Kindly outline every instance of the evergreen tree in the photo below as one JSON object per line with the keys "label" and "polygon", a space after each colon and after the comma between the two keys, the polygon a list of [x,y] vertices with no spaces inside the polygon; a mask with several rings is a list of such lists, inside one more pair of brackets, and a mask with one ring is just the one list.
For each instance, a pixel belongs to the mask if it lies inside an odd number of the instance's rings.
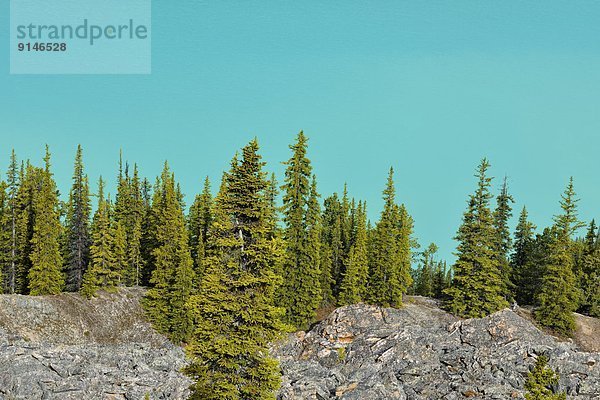
{"label": "evergreen tree", "polygon": [[10,213],[6,182],[0,180],[0,293],[11,293],[10,281],[9,277],[10,273],[11,260],[10,251],[11,238],[10,233]]}
{"label": "evergreen tree", "polygon": [[142,228],[144,212],[144,207],[142,195],[142,190],[137,165],[134,165],[133,176],[130,176],[128,162],[123,169],[123,163],[120,156],[117,193],[114,210],[114,218],[116,222],[120,223],[125,235],[125,245],[126,261],[122,273],[123,283],[128,286],[139,285],[141,282],[141,277],[143,266],[143,261],[141,245],[142,237]]}
{"label": "evergreen tree", "polygon": [[279,195],[279,191],[278,184],[276,177],[274,173],[272,173],[271,178],[268,184],[266,191],[265,199],[266,203],[266,213],[270,216],[267,224],[269,225],[272,237],[281,237],[282,235],[281,229],[279,226],[279,208],[277,204],[277,199]]}
{"label": "evergreen tree", "polygon": [[188,220],[189,240],[189,245],[192,258],[194,262],[194,268],[198,280],[200,280],[203,274],[203,259],[205,251],[205,245],[207,238],[209,228],[212,222],[212,214],[213,200],[211,192],[210,182],[208,176],[205,179],[202,193],[197,195],[190,209]]}
{"label": "evergreen tree", "polygon": [[503,294],[506,299],[510,301],[514,299],[514,294],[515,289],[511,280],[512,274],[509,254],[512,248],[512,243],[509,226],[509,221],[512,216],[512,209],[511,204],[515,201],[508,192],[507,178],[505,176],[501,191],[497,198],[497,206],[493,215],[494,221],[494,225],[496,232],[496,246],[495,250],[498,258],[504,293]]}
{"label": "evergreen tree", "polygon": [[141,190],[142,208],[140,249],[141,261],[141,268],[140,285],[149,286],[154,264],[152,258],[152,253],[156,245],[153,233],[154,231],[154,222],[152,216],[152,186],[146,178],[142,181]]}
{"label": "evergreen tree", "polygon": [[143,261],[141,244],[143,233],[142,228],[144,213],[144,207],[141,184],[137,166],[135,163],[134,168],[133,176],[130,183],[130,196],[131,207],[129,215],[128,224],[129,229],[125,229],[127,264],[125,279],[125,284],[139,286],[141,283],[141,278],[143,267]]}
{"label": "evergreen tree", "polygon": [[343,265],[345,257],[343,249],[342,234],[342,210],[340,201],[336,193],[324,200],[324,211],[322,217],[322,221],[323,227],[321,237],[321,284],[322,304],[329,305],[335,304],[335,297],[337,293],[337,283],[343,271]]}
{"label": "evergreen tree", "polygon": [[516,301],[520,304],[534,304],[536,291],[539,286],[539,274],[537,270],[537,265],[534,261],[534,253],[536,245],[536,241],[534,237],[535,225],[528,221],[528,214],[526,208],[523,206],[515,233],[514,251],[511,257],[512,280],[515,288],[515,293]]}
{"label": "evergreen tree", "polygon": [[89,195],[89,190],[87,177],[84,173],[83,169],[82,150],[81,145],[78,145],[76,154],[73,181],[67,205],[66,226],[67,245],[66,260],[66,289],[69,291],[78,291],[81,287],[84,273],[87,268],[89,260],[89,249],[91,241],[89,229],[90,221],[91,205]]}
{"label": "evergreen tree", "polygon": [[116,260],[115,253],[115,237],[110,218],[110,204],[104,195],[104,182],[100,176],[98,184],[98,204],[97,209],[94,215],[92,227],[92,244],[90,250],[90,264],[84,275],[81,289],[81,293],[87,297],[95,296],[96,292],[101,289],[110,292],[114,291],[121,280],[121,272]]}
{"label": "evergreen tree", "polygon": [[410,275],[411,248],[410,237],[412,230],[412,220],[403,205],[399,207],[395,202],[395,191],[393,177],[393,169],[390,167],[386,188],[383,193],[384,205],[380,219],[374,230],[371,243],[370,266],[368,298],[370,302],[384,306],[395,306],[400,307],[402,303],[402,296],[412,284],[412,279]]}
{"label": "evergreen tree", "polygon": [[[437,270],[440,264],[436,262],[434,257],[437,252],[438,248],[434,243],[431,243],[426,250],[422,252],[421,259],[421,265],[418,271],[415,291],[415,294],[428,297],[434,297],[436,289],[436,278],[439,280],[438,274],[441,272]],[[443,278],[445,275],[445,270],[442,278],[442,282],[437,285],[443,285]]]}
{"label": "evergreen tree", "polygon": [[581,288],[583,296],[582,307],[582,311],[593,317],[600,317],[600,243],[598,237],[596,224],[593,219],[590,224],[588,232],[585,239],[584,253],[581,262],[582,279],[581,280]]}
{"label": "evergreen tree", "polygon": [[449,287],[451,283],[451,271],[448,269],[445,261],[438,261],[435,266],[434,270],[433,281],[433,296],[438,299],[442,299],[444,291]]}
{"label": "evergreen tree", "polygon": [[538,297],[539,307],[535,313],[535,317],[542,325],[551,328],[564,335],[571,335],[575,327],[573,312],[577,309],[580,298],[580,294],[576,286],[576,279],[573,269],[573,259],[571,251],[572,244],[571,235],[583,225],[577,218],[577,202],[572,179],[571,178],[560,203],[563,213],[555,217],[555,224],[551,231],[551,241],[545,261],[544,272]]}
{"label": "evergreen tree", "polygon": [[452,286],[444,292],[448,297],[446,308],[455,315],[470,318],[481,318],[505,307],[509,304],[504,298],[504,287],[498,257],[496,251],[496,233],[493,216],[488,205],[492,196],[489,191],[492,179],[486,175],[490,165],[485,157],[478,166],[478,187],[474,194],[470,196],[467,210],[464,215],[462,224],[458,231],[456,238],[459,242],[457,253],[458,259],[453,267],[454,273]]}
{"label": "evergreen tree", "polygon": [[355,240],[351,247],[347,265],[342,282],[338,303],[339,305],[354,304],[365,300],[366,296],[366,285],[368,277],[368,246],[366,212],[366,204],[359,201],[356,217],[357,224],[356,229]]}
{"label": "evergreen tree", "polygon": [[280,280],[273,271],[277,270],[274,244],[279,243],[270,237],[264,198],[267,184],[262,168],[264,164],[258,153],[258,143],[254,140],[242,149],[242,159],[234,158],[230,172],[225,175],[225,183],[216,199],[215,214],[207,245],[204,277],[199,293],[190,299],[195,321],[195,329],[193,339],[187,349],[192,361],[185,371],[196,381],[192,388],[191,399],[212,400],[250,400],[273,399],[280,380],[277,362],[269,356],[268,345],[277,338],[282,328],[280,320],[283,310],[274,307],[274,295],[276,287]]}
{"label": "evergreen tree", "polygon": [[190,313],[186,304],[193,290],[193,285],[196,280],[188,243],[188,233],[186,227],[180,193],[167,163],[165,163],[152,203],[152,213],[154,230],[154,238],[156,245],[152,253],[154,265],[150,282],[152,286],[148,291],[145,297],[144,302],[148,317],[158,331],[167,335],[176,343],[185,342],[192,332],[192,322]]}
{"label": "evergreen tree", "polygon": [[19,178],[19,170],[14,148],[11,153],[11,158],[7,174],[6,215],[7,220],[4,225],[9,235],[9,240],[8,247],[3,250],[7,253],[6,266],[6,283],[7,293],[15,293],[17,289],[17,276],[18,254],[17,242],[18,202],[17,204],[20,183]]}
{"label": "evergreen tree", "polygon": [[528,377],[524,387],[527,391],[524,397],[528,400],[566,400],[566,393],[554,393],[552,387],[558,384],[559,378],[558,373],[547,367],[548,358],[544,356],[539,356],[532,371],[528,373]]}
{"label": "evergreen tree", "polygon": [[29,272],[31,268],[32,239],[34,231],[35,213],[35,201],[41,189],[41,179],[44,173],[43,169],[33,167],[28,161],[27,164],[22,163],[19,174],[19,180],[20,184],[17,192],[16,205],[16,261],[16,292],[22,294],[29,294]]}
{"label": "evergreen tree", "polygon": [[[283,235],[286,246],[286,255],[283,267],[283,284],[278,296],[280,304],[286,308],[285,321],[300,329],[305,329],[314,320],[317,308],[321,302],[319,261],[318,247],[309,246],[309,228],[309,224],[318,225],[318,203],[316,189],[316,184],[311,187],[310,180],[312,168],[309,160],[306,156],[307,146],[307,139],[301,131],[298,135],[295,143],[290,146],[292,157],[285,163],[286,167],[283,200],[283,221],[285,225]],[[316,204],[317,210],[308,210],[309,199],[313,201],[313,208]]]}
{"label": "evergreen tree", "polygon": [[33,229],[33,235],[31,240],[32,250],[30,257],[31,261],[31,268],[28,273],[29,291],[31,295],[47,295],[60,293],[64,286],[64,277],[61,271],[63,261],[60,253],[59,240],[61,232],[58,197],[56,187],[50,169],[50,152],[46,145],[45,168],[41,177],[41,185],[34,204],[35,218]]}

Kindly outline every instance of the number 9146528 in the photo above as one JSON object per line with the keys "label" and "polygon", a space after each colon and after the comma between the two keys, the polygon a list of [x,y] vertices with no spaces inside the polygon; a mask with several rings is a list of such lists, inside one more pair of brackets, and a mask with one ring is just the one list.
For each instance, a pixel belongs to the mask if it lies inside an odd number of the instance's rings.
{"label": "number 9146528", "polygon": [[40,43],[36,42],[34,43],[18,43],[18,51],[28,51],[49,52],[63,52],[67,50],[67,43]]}

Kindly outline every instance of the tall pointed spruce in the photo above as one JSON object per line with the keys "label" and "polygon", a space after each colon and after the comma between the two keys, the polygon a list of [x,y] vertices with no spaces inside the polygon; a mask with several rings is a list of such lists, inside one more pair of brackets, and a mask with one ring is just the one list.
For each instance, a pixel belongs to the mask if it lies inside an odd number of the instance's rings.
{"label": "tall pointed spruce", "polygon": [[269,344],[278,337],[282,328],[280,320],[283,310],[274,307],[274,292],[281,279],[272,271],[277,270],[276,242],[270,233],[264,198],[267,185],[257,141],[253,139],[242,151],[242,159],[233,158],[230,172],[225,175],[224,183],[216,199],[215,214],[207,245],[205,263],[206,268],[199,293],[190,299],[195,321],[193,338],[187,350],[192,362],[185,370],[195,381],[190,399],[202,400],[261,400],[272,399],[280,381],[278,363],[269,356]]}
{"label": "tall pointed spruce", "polygon": [[62,228],[60,223],[59,204],[56,187],[50,168],[50,151],[46,145],[45,168],[41,178],[41,184],[35,202],[35,221],[33,229],[31,261],[32,266],[28,273],[29,289],[31,295],[47,295],[60,293],[64,286],[64,276],[61,270],[63,262],[60,252],[59,240]]}
{"label": "tall pointed spruce", "polygon": [[90,250],[90,264],[84,275],[81,289],[81,293],[87,297],[91,297],[95,295],[98,290],[102,289],[110,292],[115,290],[121,279],[121,272],[117,265],[114,250],[114,233],[111,228],[110,215],[110,204],[104,196],[104,182],[100,176],[98,184],[98,206],[93,218],[92,231],[92,244]]}
{"label": "tall pointed spruce", "polygon": [[[285,225],[283,235],[286,245],[286,256],[283,268],[283,284],[278,296],[281,305],[286,308],[286,321],[300,329],[305,329],[314,320],[317,308],[321,301],[319,261],[319,254],[311,254],[319,249],[313,246],[309,249],[309,211],[315,214],[314,210],[308,210],[309,196],[314,195],[316,200],[316,187],[311,188],[310,180],[312,168],[309,160],[306,156],[307,146],[307,139],[301,130],[294,144],[290,146],[292,157],[285,163],[286,167],[283,200],[283,221]],[[310,221],[314,225],[319,221]]]}
{"label": "tall pointed spruce", "polygon": [[582,274],[581,285],[583,297],[582,308],[588,315],[595,317],[600,317],[600,242],[595,220],[592,220],[585,240],[584,254],[581,261],[582,267]]}
{"label": "tall pointed spruce", "polygon": [[341,305],[354,304],[366,300],[366,285],[368,277],[368,259],[367,236],[366,203],[359,201],[356,218],[357,222],[356,233],[354,242],[351,247],[346,269],[344,275],[341,286],[338,303]]}
{"label": "tall pointed spruce", "polygon": [[6,226],[9,233],[9,246],[7,250],[8,256],[6,270],[7,292],[12,294],[16,292],[17,288],[17,276],[18,254],[17,242],[18,234],[17,227],[18,217],[17,198],[19,191],[20,182],[19,177],[19,170],[14,148],[11,153],[10,163],[7,173],[7,197],[6,202],[8,222]]}
{"label": "tall pointed spruce", "polygon": [[512,281],[514,285],[516,301],[520,304],[534,304],[535,295],[539,281],[539,274],[536,273],[536,266],[534,262],[535,241],[534,234],[536,227],[528,219],[527,207],[523,207],[519,217],[518,223],[515,232],[514,250],[511,259]]}
{"label": "tall pointed spruce", "polygon": [[454,266],[454,274],[452,286],[445,291],[448,297],[446,308],[451,312],[462,317],[473,318],[481,318],[505,307],[509,304],[504,297],[504,287],[498,257],[495,251],[497,242],[493,216],[488,205],[492,196],[489,191],[492,178],[487,177],[487,171],[490,165],[485,157],[479,165],[477,175],[478,185],[474,194],[470,196],[467,210],[464,215],[463,222],[458,231],[456,238],[459,242],[457,253],[458,259]]}
{"label": "tall pointed spruce", "polygon": [[203,261],[205,250],[205,245],[208,233],[212,220],[212,213],[213,201],[210,183],[208,176],[205,179],[202,193],[196,196],[194,201],[190,208],[188,219],[189,241],[189,245],[197,278],[199,281],[203,273]]}
{"label": "tall pointed spruce", "polygon": [[544,273],[538,295],[539,308],[535,311],[535,317],[542,325],[551,328],[564,335],[571,335],[575,327],[573,312],[577,309],[580,298],[580,294],[576,285],[576,279],[573,269],[572,244],[572,234],[584,225],[577,219],[577,201],[572,178],[571,178],[563,195],[560,203],[563,213],[555,217],[555,223],[551,231],[552,235],[548,253],[545,259]]}
{"label": "tall pointed spruce", "polygon": [[508,184],[506,176],[505,178],[500,193],[497,197],[497,206],[493,214],[494,222],[494,226],[496,230],[496,245],[495,249],[499,264],[502,281],[504,297],[509,301],[513,300],[515,288],[511,280],[512,275],[509,254],[512,248],[512,241],[509,226],[509,221],[512,216],[512,208],[511,204],[514,200],[508,191]]}
{"label": "tall pointed spruce", "polygon": [[67,243],[66,266],[66,289],[69,291],[78,291],[81,287],[84,273],[88,265],[91,240],[89,231],[90,225],[91,202],[90,204],[88,181],[83,169],[82,150],[81,145],[78,145],[76,154],[72,185],[67,205],[66,226]]}
{"label": "tall pointed spruce", "polygon": [[144,302],[148,317],[158,331],[167,335],[175,342],[179,343],[187,341],[192,332],[192,322],[190,313],[186,303],[194,289],[195,276],[193,264],[188,245],[188,233],[186,228],[180,193],[166,161],[155,192],[152,207],[152,216],[154,220],[154,238],[156,245],[152,253],[154,262],[154,266],[150,282],[152,286],[147,292]]}
{"label": "tall pointed spruce", "polygon": [[369,269],[370,269],[368,296],[370,302],[384,306],[395,306],[400,307],[402,303],[402,296],[412,284],[412,278],[410,274],[410,237],[412,229],[412,220],[403,206],[398,206],[395,201],[395,190],[393,178],[393,168],[390,168],[386,187],[383,193],[384,205],[380,218],[373,232]]}

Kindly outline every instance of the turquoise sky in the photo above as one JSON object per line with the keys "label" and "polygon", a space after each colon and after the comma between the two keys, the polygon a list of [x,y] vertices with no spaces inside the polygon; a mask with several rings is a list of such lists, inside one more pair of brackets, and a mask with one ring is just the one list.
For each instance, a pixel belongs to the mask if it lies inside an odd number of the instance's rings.
{"label": "turquoise sky", "polygon": [[583,220],[600,216],[600,1],[325,1],[153,1],[152,74],[147,76],[9,76],[8,1],[0,3],[0,144],[1,174],[5,173],[11,147],[22,157],[41,162],[44,143],[49,143],[54,155],[54,170],[63,194],[68,189],[76,143],[83,144],[86,167],[92,181],[102,174],[114,184],[120,147],[128,160],[137,162],[144,176],[158,175],[163,160],[168,158],[190,201],[206,174],[216,181],[236,150],[257,135],[269,169],[281,174],[281,162],[290,156],[287,146],[301,128],[311,138],[309,151],[323,196],[339,190],[346,181],[352,195],[368,201],[371,220],[376,218],[382,206],[381,194],[389,165],[395,166],[399,200],[406,203],[415,220],[416,235],[423,246],[432,241],[439,244],[442,256],[450,258],[456,244],[452,241],[474,183],[474,168],[483,155],[491,160],[496,190],[506,174],[518,209],[526,204],[537,226],[547,225],[558,210],[558,199],[570,175],[574,175]]}

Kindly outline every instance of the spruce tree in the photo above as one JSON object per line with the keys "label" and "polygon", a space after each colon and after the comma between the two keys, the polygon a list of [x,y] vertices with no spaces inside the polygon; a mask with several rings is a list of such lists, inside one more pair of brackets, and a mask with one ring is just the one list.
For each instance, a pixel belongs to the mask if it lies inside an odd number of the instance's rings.
{"label": "spruce tree", "polygon": [[18,234],[17,228],[18,216],[18,197],[20,183],[19,176],[19,169],[14,148],[11,153],[11,157],[9,167],[7,173],[7,189],[6,207],[7,216],[6,229],[9,233],[9,246],[5,250],[8,256],[6,273],[7,289],[7,293],[15,293],[17,289],[17,276],[18,254],[17,242]]}
{"label": "spruce tree", "polygon": [[11,293],[10,282],[9,278],[11,261],[10,252],[11,237],[10,236],[10,212],[8,203],[7,186],[6,182],[0,180],[0,294],[5,293]]}
{"label": "spruce tree", "polygon": [[101,289],[110,292],[114,292],[121,280],[121,272],[117,264],[115,255],[114,232],[111,227],[110,214],[110,204],[104,195],[104,182],[100,176],[98,184],[98,206],[93,218],[92,231],[92,244],[90,250],[90,264],[84,275],[81,289],[81,293],[87,297],[95,296],[96,292]]}
{"label": "spruce tree", "polygon": [[126,248],[127,262],[126,273],[124,274],[125,284],[131,286],[131,285],[140,286],[142,277],[143,263],[141,244],[143,234],[142,229],[144,213],[144,207],[142,189],[137,164],[134,164],[134,169],[133,176],[130,182],[130,209],[128,221],[124,229],[126,242]]}
{"label": "spruce tree", "polygon": [[137,165],[134,165],[133,176],[130,176],[128,163],[123,167],[122,157],[120,155],[117,192],[114,209],[114,218],[116,222],[120,223],[125,235],[125,242],[126,262],[122,271],[123,283],[128,286],[139,285],[141,282],[141,274],[143,267],[143,262],[141,246],[142,236],[142,222],[144,210],[143,207],[142,190]]}
{"label": "spruce tree", "polygon": [[542,325],[553,329],[562,335],[571,335],[575,327],[573,312],[577,309],[580,298],[580,294],[576,286],[576,278],[573,271],[572,242],[571,238],[573,233],[583,225],[577,218],[577,201],[572,178],[571,178],[560,202],[563,212],[554,219],[555,223],[551,231],[551,240],[547,255],[545,259],[544,273],[538,295],[539,308],[535,311],[535,317]]}
{"label": "spruce tree", "polygon": [[395,191],[393,177],[393,168],[390,168],[386,188],[383,193],[384,205],[379,221],[374,229],[371,248],[368,298],[370,302],[383,306],[402,306],[402,296],[412,284],[412,279],[410,273],[411,248],[410,237],[412,230],[412,221],[404,206],[398,206],[395,202]]}
{"label": "spruce tree", "polygon": [[152,213],[154,232],[154,239],[156,246],[152,252],[152,259],[154,263],[150,282],[152,286],[147,292],[143,302],[149,319],[158,331],[167,335],[176,343],[186,342],[192,332],[192,322],[190,313],[186,304],[193,291],[193,286],[196,280],[188,244],[188,237],[180,194],[173,176],[166,161],[157,185],[152,204]]}
{"label": "spruce tree", "polygon": [[35,213],[36,212],[35,203],[38,195],[41,189],[41,180],[44,173],[43,169],[33,167],[28,161],[27,164],[22,163],[19,174],[19,180],[20,184],[17,192],[16,205],[16,260],[16,275],[15,279],[16,289],[15,291],[20,294],[29,294],[29,272],[31,268],[32,239],[34,231]]}
{"label": "spruce tree", "polygon": [[594,219],[590,224],[588,232],[585,239],[585,244],[584,253],[581,262],[582,277],[581,282],[581,287],[583,296],[582,307],[582,311],[593,317],[600,317],[600,243],[598,237],[596,225]]}
{"label": "spruce tree", "polygon": [[144,286],[150,285],[150,281],[153,268],[152,252],[156,246],[153,233],[154,231],[154,223],[152,215],[152,193],[153,189],[148,179],[144,178],[141,185],[141,190],[142,208],[140,249],[141,261],[141,265],[140,284]]}
{"label": "spruce tree", "polygon": [[368,254],[366,210],[366,204],[360,201],[359,202],[356,215],[356,231],[354,243],[352,244],[341,286],[338,303],[340,305],[354,304],[366,300],[366,285],[368,277]]}
{"label": "spruce tree", "polygon": [[277,203],[279,194],[279,186],[276,177],[274,173],[272,173],[266,191],[265,197],[266,205],[266,209],[265,211],[268,216],[270,216],[267,224],[269,225],[272,238],[273,237],[282,237],[282,230],[279,224],[279,214],[280,208]]}
{"label": "spruce tree", "polygon": [[527,391],[525,395],[526,400],[566,400],[566,393],[554,393],[552,387],[558,384],[559,378],[558,373],[547,366],[548,360],[547,356],[539,356],[532,371],[528,373],[528,377],[525,384],[525,388]]}
{"label": "spruce tree", "polygon": [[212,222],[212,214],[213,200],[211,192],[210,182],[208,176],[205,179],[202,193],[197,195],[193,203],[190,208],[188,220],[189,241],[189,245],[197,278],[199,281],[203,273],[203,261],[205,245],[207,239],[208,231]]}
{"label": "spruce tree", "polygon": [[472,318],[478,318],[486,316],[507,306],[508,302],[504,299],[504,288],[498,256],[495,250],[497,242],[493,216],[488,205],[492,196],[489,190],[492,178],[487,176],[487,171],[490,165],[485,157],[479,165],[477,173],[478,185],[474,194],[470,196],[467,210],[464,215],[462,224],[458,231],[456,238],[459,242],[457,249],[457,260],[453,269],[454,273],[452,286],[446,290],[445,294],[448,298],[445,305],[450,312],[461,317]]}
{"label": "spruce tree", "polygon": [[280,320],[283,310],[274,306],[274,292],[281,280],[273,271],[277,270],[274,242],[270,235],[264,198],[267,184],[262,168],[264,164],[258,152],[258,142],[254,140],[242,149],[242,159],[233,158],[230,172],[225,175],[224,185],[217,196],[214,219],[207,244],[204,276],[199,293],[190,299],[195,323],[193,339],[187,349],[192,362],[185,370],[195,381],[190,399],[213,400],[254,400],[273,399],[280,380],[277,362],[269,356],[269,343],[278,338],[282,327]]}
{"label": "spruce tree", "polygon": [[448,269],[445,261],[438,261],[435,266],[433,278],[433,296],[438,299],[442,299],[444,291],[450,286],[451,282],[451,271]]}
{"label": "spruce tree", "polygon": [[509,254],[512,248],[512,241],[509,226],[509,221],[512,216],[512,208],[511,204],[514,200],[508,191],[508,187],[507,178],[505,177],[500,193],[497,197],[497,206],[493,214],[494,222],[494,226],[496,230],[496,246],[495,251],[498,258],[501,276],[503,285],[504,297],[509,301],[513,300],[515,288],[511,280],[512,274]]}
{"label": "spruce tree", "polygon": [[[319,210],[308,210],[308,202],[312,199],[313,207],[318,207],[316,185],[311,186],[310,180],[312,168],[309,160],[306,156],[307,148],[307,139],[301,131],[298,135],[294,144],[290,146],[292,157],[286,162],[285,181],[283,187],[283,219],[284,225],[283,236],[286,246],[286,255],[283,267],[283,284],[278,296],[279,303],[286,309],[285,321],[300,329],[305,329],[314,320],[317,308],[321,302],[319,259],[318,248],[313,245],[309,247],[309,229],[315,228],[318,223]],[[311,239],[319,236],[317,230]]]}
{"label": "spruce tree", "polygon": [[514,252],[511,257],[512,280],[515,290],[516,301],[520,304],[534,304],[535,295],[539,282],[539,274],[537,270],[537,266],[534,262],[536,241],[534,237],[535,225],[528,220],[527,208],[523,206],[515,232]]}
{"label": "spruce tree", "polygon": [[[428,297],[434,297],[436,290],[436,278],[440,280],[437,274],[441,274],[441,270],[438,271],[439,264],[435,260],[435,255],[438,249],[434,243],[431,243],[421,254],[421,265],[418,271],[417,280],[415,283],[415,294]],[[443,285],[443,281],[437,285]]]}
{"label": "spruce tree", "polygon": [[46,145],[45,166],[41,179],[39,191],[36,196],[34,207],[35,211],[35,220],[33,228],[33,235],[31,240],[32,248],[30,257],[31,261],[31,268],[28,273],[29,291],[30,295],[47,295],[60,293],[64,286],[65,281],[61,268],[63,261],[60,253],[59,240],[62,228],[60,223],[59,204],[56,187],[50,168],[50,151]]}
{"label": "spruce tree", "polygon": [[90,225],[91,202],[90,204],[88,181],[83,169],[82,150],[81,145],[78,145],[75,160],[73,181],[67,205],[66,226],[67,243],[66,260],[66,290],[71,291],[78,291],[81,287],[84,273],[88,265],[91,240],[89,231]]}
{"label": "spruce tree", "polygon": [[343,269],[343,265],[345,258],[342,239],[342,221],[343,221],[341,204],[339,200],[338,195],[335,193],[324,200],[324,209],[322,217],[322,223],[323,227],[321,237],[321,283],[322,305],[331,305],[335,304],[335,300],[338,289],[336,284],[340,279]]}

